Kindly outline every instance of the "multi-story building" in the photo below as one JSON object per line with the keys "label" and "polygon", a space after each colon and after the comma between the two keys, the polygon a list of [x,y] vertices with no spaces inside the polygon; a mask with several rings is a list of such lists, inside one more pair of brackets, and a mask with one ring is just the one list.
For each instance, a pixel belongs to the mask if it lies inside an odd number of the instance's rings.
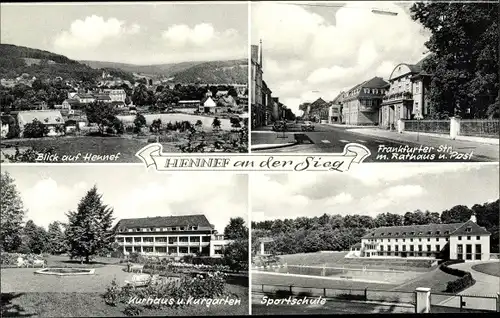
{"label": "multi-story building", "polygon": [[125,90],[121,89],[105,89],[104,88],[103,93],[108,94],[111,99],[111,101],[115,102],[117,101],[121,102],[125,102],[127,96]]}
{"label": "multi-story building", "polygon": [[342,106],[341,101],[342,103],[342,97],[344,94],[344,92],[340,92],[338,96],[333,99],[329,104],[328,113],[328,123],[338,123],[342,122]]}
{"label": "multi-story building", "polygon": [[490,234],[485,228],[478,226],[474,215],[471,219],[464,223],[440,224],[382,227],[373,230],[361,238],[361,246],[356,245],[350,250],[356,252],[356,256],[363,257],[396,257],[403,258],[407,257],[460,259],[468,261],[479,260],[490,260]]}
{"label": "multi-story building", "polygon": [[222,254],[224,246],[232,242],[224,239],[223,235],[220,236],[204,215],[187,215],[185,216],[152,217],[127,219],[120,220],[115,226],[116,242],[121,246],[124,254],[136,252],[148,255],[161,256],[170,256],[199,255],[215,257]]}
{"label": "multi-story building", "polygon": [[316,122],[320,122],[322,120],[327,120],[328,118],[328,108],[330,105],[324,100],[321,97],[316,100],[310,104],[308,106],[304,114],[304,119],[312,120]]}
{"label": "multi-story building", "polygon": [[384,80],[380,77],[373,77],[373,78],[355,86],[344,94],[342,98],[342,122],[351,125],[375,125],[379,123],[379,109],[383,98],[386,92],[389,87],[389,83]]}
{"label": "multi-story building", "polygon": [[257,127],[265,125],[265,108],[263,104],[263,98],[262,94],[263,84],[263,76],[262,53],[262,41],[260,41],[259,45],[251,45],[251,88],[250,103],[252,111],[252,127]]}
{"label": "multi-story building", "polygon": [[430,81],[430,75],[424,72],[422,66],[427,57],[415,64],[400,63],[394,68],[389,78],[390,86],[386,96],[384,96],[380,112],[380,126],[389,129],[396,128],[398,119],[410,119],[428,115],[430,111],[427,93]]}

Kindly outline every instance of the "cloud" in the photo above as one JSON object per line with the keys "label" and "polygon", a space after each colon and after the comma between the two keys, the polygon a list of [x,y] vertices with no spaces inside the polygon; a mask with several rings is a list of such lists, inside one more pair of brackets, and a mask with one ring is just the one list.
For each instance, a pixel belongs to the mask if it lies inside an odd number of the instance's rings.
{"label": "cloud", "polygon": [[[285,101],[294,112],[298,113],[298,105],[303,102],[310,101],[320,97],[331,100],[339,93],[375,76],[388,77],[392,69],[400,62],[416,63],[423,57],[424,45],[429,36],[418,23],[412,20],[404,4],[364,2],[347,3],[341,8],[324,8],[321,13],[313,11],[313,7],[302,6],[298,4],[257,2],[252,4],[252,43],[257,43],[261,38],[263,42],[264,78],[274,95]],[[371,12],[372,7],[399,13],[397,16],[378,15]],[[289,89],[290,83],[294,83],[295,90]],[[310,91],[321,92],[311,96]]]}
{"label": "cloud", "polygon": [[93,15],[87,17],[83,20],[76,20],[72,22],[69,30],[63,31],[56,36],[54,43],[56,48],[65,49],[71,49],[94,48],[98,46],[106,40],[128,34],[137,34],[140,30],[140,25],[136,24],[132,24],[131,26],[126,26],[124,21],[121,21],[115,18],[110,18],[106,20],[102,16]]}
{"label": "cloud", "polygon": [[191,28],[188,25],[182,24],[171,25],[168,29],[162,32],[162,38],[170,45],[182,47],[187,46],[203,47],[209,44],[212,45],[217,45],[214,41],[218,42],[231,41],[238,37],[238,32],[233,29],[228,29],[222,32],[217,32],[214,28],[212,24],[206,23],[200,23]]}

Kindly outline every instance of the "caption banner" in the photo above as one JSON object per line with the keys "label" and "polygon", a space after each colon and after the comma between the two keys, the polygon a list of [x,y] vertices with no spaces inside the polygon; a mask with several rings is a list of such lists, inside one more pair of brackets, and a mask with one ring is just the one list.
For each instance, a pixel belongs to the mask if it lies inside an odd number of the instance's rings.
{"label": "caption banner", "polygon": [[360,164],[372,153],[363,145],[354,143],[346,144],[342,153],[337,153],[321,155],[301,155],[297,154],[289,155],[264,155],[242,154],[212,154],[184,154],[180,155],[163,153],[163,149],[161,144],[155,143],[144,147],[136,153],[136,156],[142,160],[146,167],[153,167],[158,171],[277,171],[281,172],[302,171],[334,171],[343,172],[348,170],[354,164]]}

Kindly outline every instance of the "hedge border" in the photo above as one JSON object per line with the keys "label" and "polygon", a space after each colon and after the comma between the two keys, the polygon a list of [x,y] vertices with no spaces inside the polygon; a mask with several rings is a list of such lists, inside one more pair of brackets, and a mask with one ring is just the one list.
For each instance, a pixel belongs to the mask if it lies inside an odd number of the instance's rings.
{"label": "hedge border", "polygon": [[455,280],[451,281],[447,283],[446,292],[457,293],[475,284],[477,282],[473,278],[470,272],[465,271],[458,269],[449,267],[449,265],[457,264],[466,262],[463,260],[450,260],[445,262],[440,265],[440,269],[444,272],[451,275],[460,277]]}

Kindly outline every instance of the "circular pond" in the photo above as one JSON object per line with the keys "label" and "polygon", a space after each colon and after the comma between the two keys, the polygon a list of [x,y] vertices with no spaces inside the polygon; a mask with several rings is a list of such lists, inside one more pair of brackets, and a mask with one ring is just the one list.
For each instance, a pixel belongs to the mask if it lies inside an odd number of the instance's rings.
{"label": "circular pond", "polygon": [[51,275],[64,276],[70,276],[89,275],[94,275],[95,271],[95,269],[75,268],[46,268],[35,271],[35,274]]}

